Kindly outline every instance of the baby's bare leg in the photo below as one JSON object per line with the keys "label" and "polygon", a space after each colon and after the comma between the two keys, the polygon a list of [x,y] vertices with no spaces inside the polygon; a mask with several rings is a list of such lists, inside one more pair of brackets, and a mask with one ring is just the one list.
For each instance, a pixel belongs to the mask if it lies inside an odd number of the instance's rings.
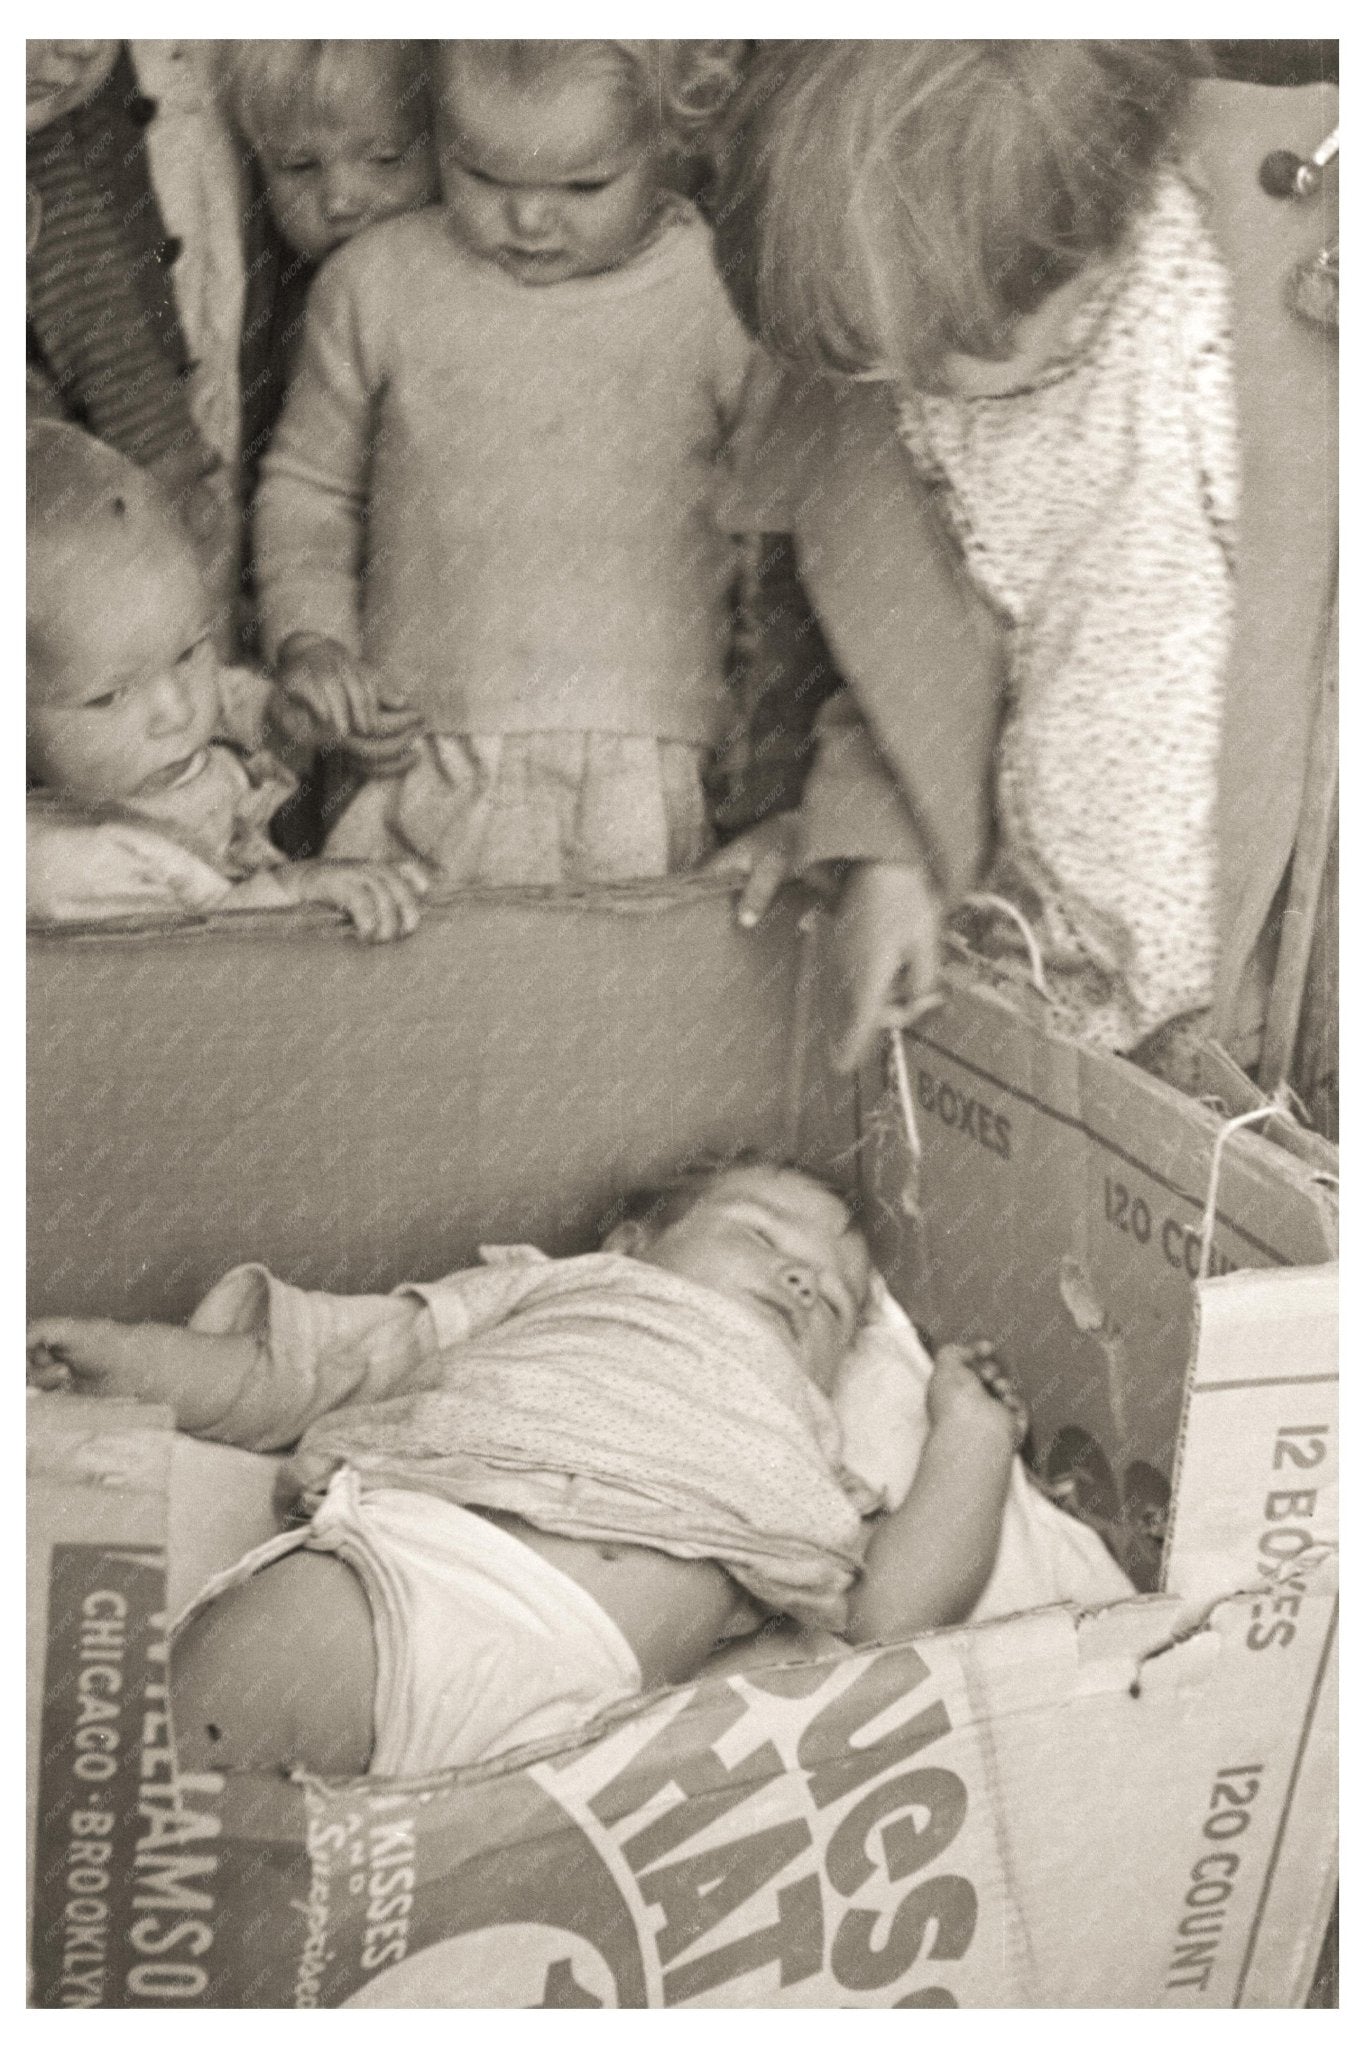
{"label": "baby's bare leg", "polygon": [[374,1706],[377,1664],[371,1611],[359,1577],[342,1559],[325,1552],[301,1550],[286,1555],[227,1591],[193,1617],[173,1642],[170,1669],[171,1712],[179,1761],[187,1769],[272,1769],[299,1766],[322,1775],[355,1776],[365,1772],[374,1746]]}

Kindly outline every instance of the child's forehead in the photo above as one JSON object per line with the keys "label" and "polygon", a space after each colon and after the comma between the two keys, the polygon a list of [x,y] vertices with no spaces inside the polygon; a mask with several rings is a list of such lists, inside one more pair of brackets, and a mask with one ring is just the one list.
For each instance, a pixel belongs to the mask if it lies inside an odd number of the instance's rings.
{"label": "child's forehead", "polygon": [[305,88],[290,96],[276,112],[274,141],[292,140],[302,134],[347,135],[405,124],[416,128],[426,112],[422,93],[404,91],[404,73],[396,56],[386,53],[332,72],[326,79],[314,77]]}
{"label": "child's forehead", "polygon": [[831,1236],[838,1237],[857,1231],[848,1207],[838,1194],[794,1169],[756,1166],[736,1168],[718,1177],[704,1199],[719,1206],[761,1208],[778,1217],[827,1230]]}
{"label": "child's forehead", "polygon": [[567,65],[521,79],[476,67],[463,71],[452,61],[445,70],[439,101],[446,126],[467,143],[512,163],[530,154],[548,171],[575,168],[639,143],[640,116],[618,72],[604,67]]}
{"label": "child's forehead", "polygon": [[173,550],[159,555],[150,551],[138,558],[89,563],[79,583],[58,577],[51,582],[42,604],[29,604],[30,647],[40,650],[27,667],[27,700],[56,708],[83,702],[93,682],[118,675],[131,677],[138,669],[174,659],[208,627],[203,586],[194,568]]}

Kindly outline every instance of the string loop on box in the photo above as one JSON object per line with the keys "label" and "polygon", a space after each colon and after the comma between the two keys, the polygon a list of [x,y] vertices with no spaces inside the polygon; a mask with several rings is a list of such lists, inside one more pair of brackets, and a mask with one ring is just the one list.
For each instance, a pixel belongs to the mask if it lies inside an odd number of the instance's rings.
{"label": "string loop on box", "polygon": [[913,1173],[917,1176],[922,1161],[922,1145],[918,1130],[904,1049],[902,1032],[897,1029],[888,1029],[887,1036],[889,1043],[892,1071],[904,1138]]}
{"label": "string loop on box", "polygon": [[1233,1134],[1239,1130],[1265,1121],[1278,1115],[1292,1121],[1288,1111],[1276,1103],[1268,1103],[1243,1112],[1229,1119],[1221,1125],[1215,1137],[1211,1156],[1209,1185],[1202,1219],[1197,1279],[1202,1282],[1208,1278],[1216,1216],[1216,1201],[1224,1147]]}
{"label": "string loop on box", "polygon": [[1015,925],[1022,939],[1028,957],[1030,981],[1036,992],[1047,999],[1051,994],[1046,980],[1042,950],[1030,923],[1018,906],[1005,897],[991,892],[971,892],[962,898],[963,907],[990,911],[1003,916]]}

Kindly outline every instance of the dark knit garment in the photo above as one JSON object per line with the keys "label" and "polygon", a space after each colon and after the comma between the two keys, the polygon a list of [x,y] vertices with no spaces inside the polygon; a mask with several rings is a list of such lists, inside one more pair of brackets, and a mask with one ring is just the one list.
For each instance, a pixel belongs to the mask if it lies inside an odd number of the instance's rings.
{"label": "dark knit garment", "polygon": [[27,152],[31,244],[27,263],[29,359],[45,373],[67,415],[139,463],[149,463],[188,443],[194,434],[185,386],[189,367],[169,275],[180,245],[166,236],[150,179],[144,133],[156,107],[140,93],[125,45],[108,79],[90,101],[28,139]]}

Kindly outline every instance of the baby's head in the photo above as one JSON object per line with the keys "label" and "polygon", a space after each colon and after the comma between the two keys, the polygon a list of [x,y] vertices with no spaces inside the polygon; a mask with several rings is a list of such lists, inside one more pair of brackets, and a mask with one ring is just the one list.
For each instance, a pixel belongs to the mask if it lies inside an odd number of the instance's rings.
{"label": "baby's head", "polygon": [[119,51],[118,40],[92,41],[29,39],[26,45],[26,131],[30,136],[91,99],[111,73]]}
{"label": "baby's head", "polygon": [[209,606],[191,543],[157,484],[129,459],[70,425],[45,422],[30,427],[27,437],[27,755],[29,780],[88,804],[124,801],[169,787],[193,771],[219,717],[218,664],[210,636]]}
{"label": "baby's head", "polygon": [[813,1383],[829,1394],[838,1365],[854,1340],[873,1277],[870,1252],[845,1197],[805,1172],[743,1156],[733,1163],[688,1169],[663,1185],[631,1195],[602,1245],[692,1280],[755,1312],[783,1338]]}
{"label": "baby's head", "polygon": [[757,64],[736,104],[717,225],[721,266],[747,324],[779,356],[819,372],[980,394],[1013,388],[1055,350],[1067,323],[1144,203],[1185,106],[1190,79],[1203,67],[1197,46],[1185,42],[1018,40],[835,41],[781,45]]}
{"label": "baby's head", "polygon": [[272,218],[295,252],[315,262],[363,229],[385,219],[433,203],[438,193],[427,98],[428,45],[412,41],[336,40],[252,40],[230,45],[225,78],[233,117],[259,156]]}
{"label": "baby's head", "polygon": [[467,250],[498,265],[520,284],[545,286],[610,270],[624,263],[651,237],[682,159],[696,150],[738,80],[739,44],[694,41],[483,41],[443,42],[436,57],[436,128],[442,197],[452,230]]}

